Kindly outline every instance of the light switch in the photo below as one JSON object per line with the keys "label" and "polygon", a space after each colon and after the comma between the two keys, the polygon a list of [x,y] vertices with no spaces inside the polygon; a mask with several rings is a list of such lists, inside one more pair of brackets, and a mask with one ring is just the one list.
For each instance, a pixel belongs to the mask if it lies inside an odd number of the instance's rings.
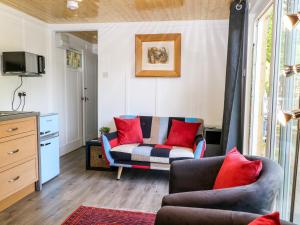
{"label": "light switch", "polygon": [[108,72],[103,72],[103,78],[108,78]]}

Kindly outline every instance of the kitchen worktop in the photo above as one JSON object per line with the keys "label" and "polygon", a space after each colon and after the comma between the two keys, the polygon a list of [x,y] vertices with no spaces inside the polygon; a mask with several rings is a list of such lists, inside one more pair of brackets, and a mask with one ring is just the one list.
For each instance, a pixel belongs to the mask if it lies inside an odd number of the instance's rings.
{"label": "kitchen worktop", "polygon": [[0,111],[0,122],[3,121],[18,119],[23,118],[35,116],[37,116],[40,114],[37,112],[29,112],[13,111]]}

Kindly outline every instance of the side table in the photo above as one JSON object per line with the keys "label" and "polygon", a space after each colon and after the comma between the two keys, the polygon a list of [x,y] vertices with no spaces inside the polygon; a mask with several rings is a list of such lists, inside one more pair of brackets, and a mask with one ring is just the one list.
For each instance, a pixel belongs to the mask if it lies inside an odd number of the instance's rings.
{"label": "side table", "polygon": [[89,141],[86,142],[86,169],[89,170],[110,170],[109,162],[106,159],[104,152],[102,148],[102,143],[97,139]]}

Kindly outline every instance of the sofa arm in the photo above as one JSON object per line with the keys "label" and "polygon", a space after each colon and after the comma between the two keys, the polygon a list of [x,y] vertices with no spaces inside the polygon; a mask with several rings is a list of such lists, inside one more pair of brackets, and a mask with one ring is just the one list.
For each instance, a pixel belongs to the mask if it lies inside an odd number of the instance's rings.
{"label": "sofa arm", "polygon": [[258,215],[245,213],[228,211],[196,208],[178,207],[171,206],[162,207],[158,212],[155,221],[155,225],[170,225],[168,224],[177,225],[187,224],[192,225],[231,225],[235,224],[246,225],[255,219]]}
{"label": "sofa arm", "polygon": [[[187,224],[190,225],[199,225],[203,224],[208,225],[247,225],[261,215],[248,213],[220,210],[209,209],[195,208],[177,207],[167,206],[160,209],[157,214],[155,222],[155,225],[170,225],[168,224],[177,225]],[[280,225],[296,225],[285,221],[281,221]]]}
{"label": "sofa arm", "polygon": [[256,184],[247,185],[239,187],[224,189],[201,191],[197,191],[171,194],[164,197],[162,202],[162,206],[175,206],[190,207],[199,208],[220,209],[227,210],[248,212],[255,213],[270,213],[266,211],[262,211],[262,204],[260,200],[264,198],[263,197],[258,190]]}
{"label": "sofa arm", "polygon": [[213,158],[206,158],[199,160],[190,160],[174,161],[171,165],[170,173],[169,192],[172,193],[186,192],[191,191],[208,190],[212,189],[216,178],[219,171],[223,163],[224,157],[215,157]]}
{"label": "sofa arm", "polygon": [[111,133],[110,133],[102,135],[102,147],[104,150],[105,156],[107,160],[110,163],[111,167],[114,163],[114,159],[112,157],[110,152],[112,148],[117,146],[119,145],[117,132],[113,132]]}

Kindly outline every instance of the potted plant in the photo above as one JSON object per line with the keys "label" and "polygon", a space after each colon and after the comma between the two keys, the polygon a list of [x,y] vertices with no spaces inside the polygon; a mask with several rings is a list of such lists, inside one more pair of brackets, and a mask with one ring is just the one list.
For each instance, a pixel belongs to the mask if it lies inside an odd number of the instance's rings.
{"label": "potted plant", "polygon": [[99,129],[100,133],[99,141],[101,142],[102,140],[102,135],[107,134],[110,132],[110,128],[108,127],[102,127]]}

